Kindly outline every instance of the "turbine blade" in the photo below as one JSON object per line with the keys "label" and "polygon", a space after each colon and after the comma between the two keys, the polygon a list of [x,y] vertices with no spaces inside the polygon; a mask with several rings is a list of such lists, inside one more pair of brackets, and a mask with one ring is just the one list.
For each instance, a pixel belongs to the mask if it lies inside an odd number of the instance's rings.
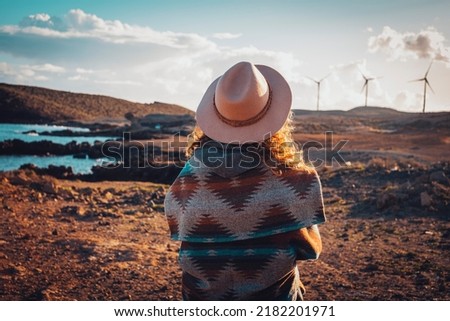
{"label": "turbine blade", "polygon": [[430,70],[433,63],[433,60],[432,60],[425,74],[424,78],[426,78]]}
{"label": "turbine blade", "polygon": [[362,87],[361,92],[362,93],[367,85],[368,84],[367,80]]}
{"label": "turbine blade", "polygon": [[384,77],[382,76],[379,76],[375,77],[371,77],[365,79],[368,81],[379,79]]}
{"label": "turbine blade", "polygon": [[425,79],[426,78],[421,78],[421,79],[410,80],[409,82],[411,82],[424,81]]}
{"label": "turbine blade", "polygon": [[316,83],[317,85],[318,81],[308,76],[305,77],[312,81]]}
{"label": "turbine blade", "polygon": [[435,93],[430,84],[428,80],[425,78],[426,85],[430,88],[434,95],[434,93]]}
{"label": "turbine blade", "polygon": [[357,66],[358,69],[364,79],[367,80],[366,76],[364,74],[361,70],[359,66]]}
{"label": "turbine blade", "polygon": [[326,75],[326,76],[319,80],[319,82],[321,82],[327,78],[331,75],[331,72]]}

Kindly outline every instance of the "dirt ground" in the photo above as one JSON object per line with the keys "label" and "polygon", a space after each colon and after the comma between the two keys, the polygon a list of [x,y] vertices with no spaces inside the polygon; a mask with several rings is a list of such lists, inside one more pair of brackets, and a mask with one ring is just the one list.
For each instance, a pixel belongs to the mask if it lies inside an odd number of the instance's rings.
{"label": "dirt ground", "polygon": [[[0,300],[180,300],[180,271],[177,264],[178,243],[170,240],[163,210],[164,195],[168,186],[142,182],[89,182],[58,180],[23,170],[0,174]],[[323,253],[318,261],[299,262],[300,273],[307,290],[305,300],[449,300],[450,232],[449,214],[450,188],[448,179],[450,172],[448,161],[450,139],[446,135],[432,138],[440,140],[438,145],[418,143],[409,136],[387,136],[381,133],[367,134],[366,144],[361,142],[361,136],[351,136],[347,133],[342,136],[351,140],[345,149],[346,166],[320,169],[328,221],[320,227],[323,240]],[[416,139],[425,140],[426,133]],[[309,138],[322,138],[311,134]]]}
{"label": "dirt ground", "polygon": [[164,300],[179,299],[179,289],[176,279],[180,276],[177,265],[177,244],[169,240],[162,204],[165,187],[133,182],[114,182],[90,183],[58,180],[48,177],[35,178],[32,172],[22,172],[16,176],[11,177],[12,186],[4,177],[2,183],[3,212],[1,216],[0,257],[0,297],[4,300]]}

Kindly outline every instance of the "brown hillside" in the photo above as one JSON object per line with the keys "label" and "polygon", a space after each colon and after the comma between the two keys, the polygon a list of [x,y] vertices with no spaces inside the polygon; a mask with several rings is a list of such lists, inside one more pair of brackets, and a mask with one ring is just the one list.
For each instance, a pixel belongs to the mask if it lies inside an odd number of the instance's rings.
{"label": "brown hillside", "polygon": [[176,105],[157,102],[149,104],[136,103],[124,100],[106,96],[75,93],[48,89],[44,88],[18,85],[3,84],[0,84],[0,122],[42,123],[47,122],[69,121],[69,120],[85,122],[98,122],[116,120],[123,120],[125,114],[130,112],[137,116],[143,116],[151,113],[155,114],[192,114],[193,112],[183,107]]}

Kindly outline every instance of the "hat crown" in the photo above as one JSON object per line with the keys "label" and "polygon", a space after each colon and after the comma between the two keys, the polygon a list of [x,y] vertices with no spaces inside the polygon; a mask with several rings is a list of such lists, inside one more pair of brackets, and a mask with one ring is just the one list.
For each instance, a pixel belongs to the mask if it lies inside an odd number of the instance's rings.
{"label": "hat crown", "polygon": [[254,65],[248,62],[240,62],[232,67],[221,76],[215,79],[209,86],[202,98],[197,109],[196,118],[198,127],[211,139],[224,143],[242,144],[252,142],[261,142],[275,133],[282,127],[288,117],[292,101],[292,94],[288,83],[280,73],[271,67],[263,65]]}
{"label": "hat crown", "polygon": [[251,119],[263,111],[269,99],[269,87],[265,78],[255,65],[248,62],[240,62],[232,67],[222,75],[217,84],[214,101],[218,112],[225,118],[232,121],[243,121]]}

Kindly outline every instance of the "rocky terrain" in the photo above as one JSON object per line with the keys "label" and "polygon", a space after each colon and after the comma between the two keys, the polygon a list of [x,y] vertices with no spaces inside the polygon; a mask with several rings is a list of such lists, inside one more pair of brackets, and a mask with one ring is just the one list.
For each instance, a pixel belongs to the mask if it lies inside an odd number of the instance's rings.
{"label": "rocky terrain", "polygon": [[162,205],[164,197],[165,186],[148,183],[122,182],[85,183],[78,181],[57,180],[51,177],[38,175],[28,169],[19,172],[2,175],[0,231],[0,299],[5,300],[157,300],[178,299],[179,290],[176,280],[179,275],[176,259],[178,246],[169,240]]}
{"label": "rocky terrain", "polygon": [[[0,297],[4,300],[180,300],[180,271],[177,264],[178,243],[170,240],[163,212],[163,200],[168,186],[147,182],[120,181],[87,182],[55,178],[50,176],[36,174],[34,170],[25,169],[1,174],[0,259]],[[429,167],[413,168],[400,166],[393,170],[378,162],[338,169],[321,170],[321,174],[328,222],[321,226],[324,249],[319,261],[299,263],[302,279],[307,289],[307,300],[449,300],[448,281],[450,223],[448,217],[450,186],[448,180],[450,169],[448,163],[435,164]]]}
{"label": "rocky terrain", "polygon": [[[319,260],[299,262],[301,278],[307,289],[305,300],[449,300],[450,232],[450,113],[410,114],[384,108],[356,108],[347,112],[339,111],[319,112],[295,111],[295,138],[302,148],[306,158],[316,165],[322,181],[327,222],[320,227],[324,246]],[[95,125],[99,129],[129,129],[134,140],[123,145],[119,166],[95,167],[92,174],[81,175],[73,173],[71,168],[51,166],[46,170],[28,164],[16,171],[0,173],[0,300],[180,300],[180,272],[177,262],[178,243],[170,240],[163,207],[165,193],[179,171],[183,161],[181,150],[171,150],[166,143],[175,141],[182,146],[186,137],[173,137],[174,130],[181,129],[187,133],[193,125],[191,116],[178,116],[170,118],[127,114],[126,123],[109,127]],[[95,145],[9,142],[0,143],[0,153],[69,154],[97,158],[101,143]],[[144,148],[149,144],[156,147],[150,152]],[[113,147],[121,141],[110,141]]]}
{"label": "rocky terrain", "polygon": [[441,163],[419,168],[413,168],[398,163],[396,167],[386,168],[382,162],[375,161],[364,165],[359,164],[335,171],[325,171],[321,173],[326,211],[329,220],[321,229],[324,246],[324,251],[319,261],[309,264],[301,264],[308,292],[307,300],[446,300],[450,298],[448,289],[450,277],[448,273],[450,238],[449,210],[450,206],[449,163]]}

